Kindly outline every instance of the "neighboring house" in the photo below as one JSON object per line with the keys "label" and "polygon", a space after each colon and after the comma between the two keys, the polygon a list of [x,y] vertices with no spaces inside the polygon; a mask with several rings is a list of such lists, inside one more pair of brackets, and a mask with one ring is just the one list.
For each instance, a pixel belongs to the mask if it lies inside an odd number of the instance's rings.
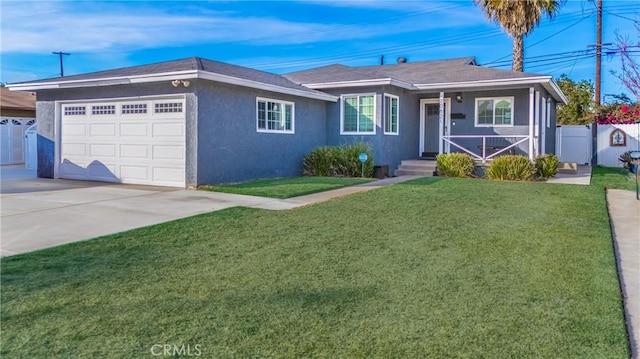
{"label": "neighboring house", "polygon": [[38,92],[39,176],[187,187],[268,177],[300,175],[303,155],[319,146],[365,141],[372,146],[376,164],[388,164],[393,171],[402,160],[434,156],[442,152],[467,151],[483,162],[500,153],[522,153],[532,158],[539,153],[555,153],[555,104],[567,100],[551,77],[479,67],[472,58],[361,67],[335,65],[280,75],[199,58],[190,58],[149,65],[8,85],[12,90],[29,90]]}
{"label": "neighboring house", "polygon": [[29,92],[16,92],[0,86],[0,165],[20,164],[25,162],[25,155],[27,151],[25,138],[25,134],[28,128],[35,124],[36,118],[35,106],[36,102],[36,98],[35,93]]}

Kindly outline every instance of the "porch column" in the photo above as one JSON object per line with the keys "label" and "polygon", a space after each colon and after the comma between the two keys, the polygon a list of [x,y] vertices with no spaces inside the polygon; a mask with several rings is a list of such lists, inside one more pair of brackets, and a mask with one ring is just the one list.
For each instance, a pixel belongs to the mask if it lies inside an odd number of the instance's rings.
{"label": "porch column", "polygon": [[535,91],[533,87],[529,87],[529,130],[528,153],[529,159],[533,161],[535,157],[534,154],[534,125],[535,107],[534,109],[535,103]]}
{"label": "porch column", "polygon": [[438,134],[439,132],[438,141],[438,146],[439,154],[443,154],[443,143],[444,121],[445,112],[444,105],[444,92],[440,92],[439,95],[439,113]]}

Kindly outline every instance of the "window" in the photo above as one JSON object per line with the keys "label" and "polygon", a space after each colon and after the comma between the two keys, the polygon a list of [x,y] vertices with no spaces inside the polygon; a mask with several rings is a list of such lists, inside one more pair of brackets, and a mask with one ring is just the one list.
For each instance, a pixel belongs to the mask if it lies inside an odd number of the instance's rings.
{"label": "window", "polygon": [[121,113],[124,114],[146,114],[147,112],[147,104],[143,103],[139,104],[123,104],[121,108]]}
{"label": "window", "polygon": [[257,132],[264,132],[289,133],[294,133],[294,103],[261,98],[257,98]]}
{"label": "window", "polygon": [[98,115],[115,114],[115,105],[96,105],[92,106],[92,115]]}
{"label": "window", "polygon": [[344,95],[342,98],[342,115],[341,134],[375,134],[375,109],[374,100],[375,98],[373,94],[368,94],[366,95]]}
{"label": "window", "polygon": [[427,116],[439,116],[439,104],[427,104]]}
{"label": "window", "polygon": [[69,106],[64,108],[64,115],[68,116],[69,115],[84,115],[86,114],[85,110],[85,106]]}
{"label": "window", "polygon": [[182,102],[170,102],[166,103],[155,103],[154,106],[154,112],[157,113],[179,113],[183,112]]}
{"label": "window", "polygon": [[513,112],[513,97],[507,97],[503,98],[476,98],[476,118],[475,125],[479,127],[490,127],[494,126],[498,127],[503,126],[513,126],[512,114]]}
{"label": "window", "polygon": [[399,102],[399,98],[396,96],[385,94],[384,99],[384,134],[398,134]]}

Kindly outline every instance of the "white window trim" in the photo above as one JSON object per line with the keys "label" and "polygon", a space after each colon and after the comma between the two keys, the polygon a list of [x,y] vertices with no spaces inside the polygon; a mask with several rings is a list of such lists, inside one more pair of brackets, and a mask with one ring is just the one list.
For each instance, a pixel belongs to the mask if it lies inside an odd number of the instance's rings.
{"label": "white window trim", "polygon": [[[399,135],[400,117],[400,105],[399,96],[394,95],[390,94],[384,93],[382,107],[383,107],[383,111],[382,115],[383,119],[382,127],[384,135],[395,135],[395,136]],[[397,100],[397,115],[396,132],[387,132],[386,130],[387,118],[386,97],[392,98]]]}
{"label": "white window trim", "polygon": [[544,110],[546,114],[546,124],[547,128],[550,128],[551,118],[551,101],[552,101],[550,97],[547,97],[545,103],[545,108]]}
{"label": "white window trim", "polygon": [[[288,134],[295,134],[295,103],[293,102],[261,97],[256,97],[256,131],[260,133]],[[291,105],[291,130],[277,130],[263,129],[259,128],[259,102],[266,102],[278,103],[283,106],[283,117],[284,115],[284,105]],[[267,121],[266,117],[264,121]]]}
{"label": "white window trim", "polygon": [[[376,135],[377,119],[377,98],[376,93],[356,93],[354,94],[342,94],[340,97],[340,135]],[[373,117],[374,124],[372,132],[346,131],[344,131],[344,104],[345,98],[350,97],[360,97],[363,96],[373,96]]]}
{"label": "white window trim", "polygon": [[[502,96],[500,97],[480,97],[475,99],[475,103],[474,110],[475,111],[474,118],[474,127],[514,127],[515,117],[515,102],[513,96]],[[501,100],[506,100],[510,101],[511,105],[511,110],[512,114],[511,119],[511,124],[507,125],[503,124],[497,125],[495,123],[495,103]],[[494,115],[493,124],[478,124],[478,118],[479,113],[478,106],[479,102],[485,100],[494,100]]]}

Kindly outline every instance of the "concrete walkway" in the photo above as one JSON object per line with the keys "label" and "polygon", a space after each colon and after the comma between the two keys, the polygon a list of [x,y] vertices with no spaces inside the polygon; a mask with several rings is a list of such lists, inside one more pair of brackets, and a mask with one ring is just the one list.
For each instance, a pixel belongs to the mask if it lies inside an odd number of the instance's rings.
{"label": "concrete walkway", "polygon": [[639,348],[640,344],[640,201],[636,200],[635,192],[621,190],[607,189],[607,204],[612,226],[616,258],[623,295],[626,321],[629,334],[632,353],[632,358],[636,359],[640,358]]}
{"label": "concrete walkway", "polygon": [[0,189],[1,221],[0,236],[0,256],[7,256],[79,241],[196,215],[238,206],[274,210],[285,210],[304,206],[417,178],[413,176],[398,177],[285,200],[232,194],[161,187],[126,185],[79,181],[38,179],[33,174],[20,168],[2,167],[2,181]]}
{"label": "concrete walkway", "polygon": [[546,183],[565,184],[590,185],[591,174],[592,170],[591,166],[585,165],[577,165],[577,173],[573,174],[567,174],[559,173],[553,178],[548,179]]}

